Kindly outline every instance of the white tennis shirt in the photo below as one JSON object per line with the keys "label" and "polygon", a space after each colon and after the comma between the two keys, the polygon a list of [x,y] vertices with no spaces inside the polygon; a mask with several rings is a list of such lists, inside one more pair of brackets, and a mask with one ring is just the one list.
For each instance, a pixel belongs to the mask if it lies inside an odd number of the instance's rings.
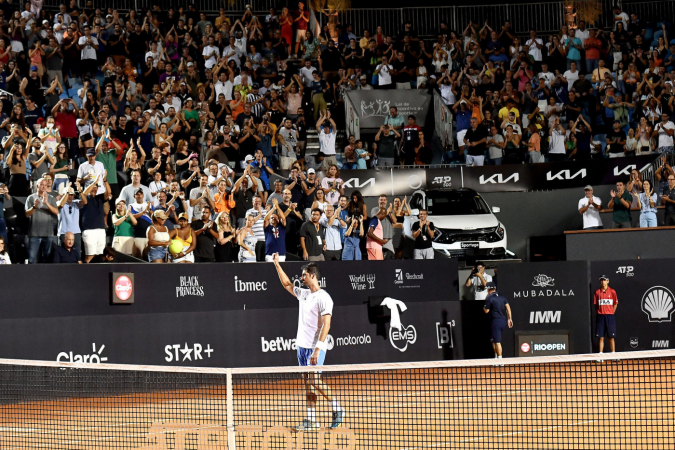
{"label": "white tennis shirt", "polygon": [[331,296],[325,290],[321,289],[313,293],[308,289],[303,289],[295,287],[294,292],[299,302],[299,307],[298,326],[296,340],[296,346],[309,349],[314,349],[319,337],[321,329],[320,324],[321,315],[332,315],[333,303]]}

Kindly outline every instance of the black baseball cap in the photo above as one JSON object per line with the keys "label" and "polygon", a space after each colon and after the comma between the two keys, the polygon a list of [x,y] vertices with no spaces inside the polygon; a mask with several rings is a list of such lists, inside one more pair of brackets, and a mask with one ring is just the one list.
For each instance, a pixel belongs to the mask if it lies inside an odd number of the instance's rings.
{"label": "black baseball cap", "polygon": [[496,286],[494,282],[491,281],[486,284],[487,289],[496,289]]}

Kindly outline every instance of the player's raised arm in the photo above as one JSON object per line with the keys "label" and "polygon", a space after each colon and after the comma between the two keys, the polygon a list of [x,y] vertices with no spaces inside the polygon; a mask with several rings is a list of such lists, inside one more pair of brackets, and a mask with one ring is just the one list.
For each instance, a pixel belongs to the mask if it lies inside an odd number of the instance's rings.
{"label": "player's raised arm", "polygon": [[280,266],[279,261],[279,257],[278,253],[274,253],[273,257],[273,261],[279,276],[281,282],[285,289],[290,293],[295,296],[294,290],[294,286],[293,284]]}

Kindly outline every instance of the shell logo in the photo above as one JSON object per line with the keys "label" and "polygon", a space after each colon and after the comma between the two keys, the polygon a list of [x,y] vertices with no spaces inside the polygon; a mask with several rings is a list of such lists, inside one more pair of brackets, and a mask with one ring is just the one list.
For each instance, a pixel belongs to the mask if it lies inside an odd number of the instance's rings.
{"label": "shell logo", "polygon": [[643,296],[641,304],[643,312],[647,314],[649,322],[671,322],[671,317],[675,309],[675,298],[672,293],[668,288],[661,286],[654,286],[646,291]]}
{"label": "shell logo", "polygon": [[118,277],[114,284],[114,290],[116,295],[120,300],[124,301],[128,300],[131,296],[133,291],[133,285],[130,279],[127,276],[123,275]]}

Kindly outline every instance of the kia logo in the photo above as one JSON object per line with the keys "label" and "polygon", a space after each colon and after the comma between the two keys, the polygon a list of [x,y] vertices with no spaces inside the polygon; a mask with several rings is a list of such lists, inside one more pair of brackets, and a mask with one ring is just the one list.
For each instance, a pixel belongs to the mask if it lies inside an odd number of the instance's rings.
{"label": "kia logo", "polygon": [[131,280],[127,276],[123,275],[119,277],[115,282],[114,287],[115,293],[120,300],[124,301],[128,300],[131,296],[133,291],[133,286]]}

